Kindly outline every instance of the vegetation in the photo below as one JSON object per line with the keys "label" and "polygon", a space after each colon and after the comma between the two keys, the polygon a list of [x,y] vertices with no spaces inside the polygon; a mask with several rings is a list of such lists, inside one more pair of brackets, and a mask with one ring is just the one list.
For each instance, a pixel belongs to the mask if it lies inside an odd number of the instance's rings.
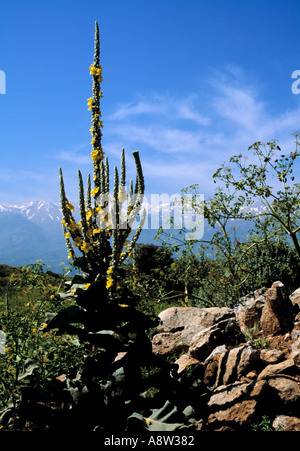
{"label": "vegetation", "polygon": [[[173,430],[174,425],[165,420],[170,412],[185,426],[190,425],[186,406],[192,406],[198,419],[206,405],[207,389],[203,387],[196,370],[191,369],[183,376],[172,377],[172,358],[166,361],[153,357],[150,338],[159,312],[170,306],[234,306],[240,297],[263,286],[269,286],[276,280],[281,280],[290,292],[299,287],[299,232],[300,184],[296,183],[293,169],[298,153],[299,137],[296,133],[296,150],[288,156],[277,157],[281,150],[276,142],[256,143],[249,148],[257,159],[246,165],[242,155],[230,158],[230,166],[222,165],[212,177],[223,184],[204,205],[205,220],[213,232],[209,240],[188,241],[183,227],[178,238],[162,229],[159,233],[160,245],[137,244],[144,218],[141,208],[145,188],[142,168],[138,152],[133,153],[136,169],[136,183],[130,181],[127,193],[125,153],[122,149],[120,172],[114,167],[113,193],[109,193],[111,168],[102,148],[102,124],[100,107],[102,74],[98,26],[96,22],[94,60],[89,70],[93,78],[93,96],[88,99],[88,108],[91,112],[93,187],[89,176],[85,190],[80,170],[78,171],[80,221],[76,222],[73,207],[67,197],[61,168],[59,174],[62,214],[62,226],[71,267],[78,272],[73,276],[52,274],[41,261],[21,268],[10,268],[0,264],[0,330],[5,338],[0,355],[0,426],[8,431],[53,430],[114,431],[117,423],[120,430],[145,428],[152,432],[158,422],[163,430]],[[247,222],[249,231],[245,239],[231,228],[232,219]],[[193,195],[193,207],[197,208],[197,184],[182,190],[181,204],[187,191]],[[253,426],[253,430],[269,430],[269,420],[264,417],[262,423]],[[138,230],[132,235],[131,225],[140,213],[142,217]],[[269,343],[252,337],[253,345],[259,349],[267,347]],[[258,199],[264,205],[264,210],[252,209]],[[272,171],[276,181],[268,180]]]}

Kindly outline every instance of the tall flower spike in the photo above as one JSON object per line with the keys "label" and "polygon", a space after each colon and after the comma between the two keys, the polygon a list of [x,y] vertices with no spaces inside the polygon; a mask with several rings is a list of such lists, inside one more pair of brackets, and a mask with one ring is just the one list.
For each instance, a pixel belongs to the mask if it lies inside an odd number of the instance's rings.
{"label": "tall flower spike", "polygon": [[[103,162],[104,156],[101,144],[102,134],[101,130],[102,126],[100,106],[102,74],[102,69],[100,65],[99,29],[96,21],[95,30],[94,62],[90,67],[90,72],[93,77],[93,96],[87,101],[92,114],[91,123],[92,144],[93,149],[91,154],[94,172],[93,177],[94,185],[92,190],[90,175],[88,179],[86,197],[81,172],[78,170],[79,186],[79,207],[81,219],[77,224],[72,213],[74,208],[68,200],[65,193],[63,176],[60,168],[60,176],[61,204],[63,215],[63,228],[69,256],[79,268],[101,282],[106,289],[106,294],[104,298],[112,300],[117,292],[119,272],[121,264],[133,249],[141,231],[145,217],[145,210],[139,227],[129,244],[127,239],[131,232],[131,226],[135,219],[140,213],[144,192],[144,179],[138,151],[133,152],[136,169],[136,177],[135,188],[131,180],[129,187],[129,196],[126,191],[126,175],[125,152],[122,148],[120,178],[117,167],[115,168],[114,177],[113,194],[110,198],[109,164],[107,158]],[[123,203],[128,199],[127,210],[124,213]],[[81,258],[76,255],[75,250],[81,253]]]}
{"label": "tall flower spike", "polygon": [[102,92],[100,88],[100,84],[102,81],[102,68],[100,65],[100,50],[99,31],[98,24],[96,21],[95,26],[95,36],[94,57],[94,61],[90,68],[90,72],[93,76],[93,97],[88,100],[89,109],[93,110],[92,111],[91,127],[92,141],[92,145],[93,149],[91,153],[94,165],[94,177],[96,184],[100,177],[100,168],[104,155],[101,142],[102,136],[101,130],[102,126],[100,104],[100,99],[102,96]]}

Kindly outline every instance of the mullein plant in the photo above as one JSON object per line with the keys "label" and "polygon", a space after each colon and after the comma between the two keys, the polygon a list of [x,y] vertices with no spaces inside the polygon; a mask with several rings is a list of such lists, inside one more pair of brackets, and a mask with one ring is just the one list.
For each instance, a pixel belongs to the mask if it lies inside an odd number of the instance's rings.
{"label": "mullein plant", "polygon": [[[93,97],[87,101],[92,114],[92,156],[94,171],[93,177],[94,185],[92,190],[89,177],[85,196],[81,172],[79,172],[79,206],[81,222],[75,222],[74,208],[66,197],[62,173],[60,169],[61,204],[63,215],[63,228],[69,253],[74,263],[82,272],[66,282],[66,292],[55,294],[55,305],[66,299],[71,301],[56,313],[46,313],[45,323],[39,328],[43,333],[53,330],[59,335],[71,335],[72,342],[80,345],[80,361],[72,368],[61,362],[63,372],[66,377],[61,388],[52,379],[45,388],[36,386],[37,368],[31,373],[24,372],[26,388],[22,393],[17,410],[12,409],[10,414],[5,408],[5,421],[16,418],[19,425],[34,424],[37,430],[59,431],[71,430],[110,432],[125,432],[132,423],[134,430],[138,422],[148,429],[156,425],[158,421],[145,418],[138,412],[150,410],[144,394],[154,387],[158,394],[158,401],[161,406],[163,394],[174,397],[175,381],[171,374],[171,368],[168,362],[163,362],[152,354],[152,344],[148,332],[159,324],[156,320],[136,309],[134,296],[125,287],[121,287],[122,263],[134,247],[142,228],[143,218],[133,238],[128,242],[132,223],[140,212],[144,190],[143,175],[138,153],[134,152],[137,176],[135,186],[130,181],[129,194],[126,193],[125,156],[122,150],[120,177],[115,167],[113,191],[110,199],[109,192],[109,166],[101,146],[102,126],[100,107],[102,71],[99,61],[99,30],[96,22],[94,63],[89,67],[93,78]],[[168,401],[161,410],[163,417],[169,405],[174,412],[174,406]],[[45,366],[51,358],[46,356],[40,363]],[[52,410],[56,401],[56,406],[69,406]],[[187,397],[180,391],[180,399]],[[173,424],[166,427],[172,431]],[[152,366],[156,371],[152,376]],[[40,361],[35,360],[38,367]],[[145,374],[144,367],[148,369]]]}
{"label": "mullein plant", "polygon": [[[114,181],[112,195],[110,191],[109,163],[102,148],[102,132],[103,124],[100,106],[100,99],[104,96],[101,90],[102,70],[100,63],[99,27],[96,21],[95,28],[95,37],[94,60],[89,69],[93,79],[92,97],[87,102],[92,115],[91,122],[92,149],[91,156],[93,163],[93,190],[89,174],[85,194],[82,175],[78,170],[79,188],[79,209],[81,220],[77,223],[73,215],[74,207],[66,197],[62,171],[60,168],[60,182],[61,204],[63,216],[62,224],[68,252],[68,258],[72,260],[73,265],[80,268],[88,276],[90,281],[97,281],[97,285],[104,296],[111,300],[117,296],[120,289],[118,280],[120,267],[126,258],[130,255],[141,232],[145,217],[145,210],[135,234],[132,234],[132,225],[141,211],[144,189],[144,178],[138,151],[133,152],[136,169],[136,179],[135,188],[131,179],[128,194],[126,186],[126,174],[125,153],[123,148],[121,155],[121,170],[119,175],[118,168],[114,168]],[[131,233],[133,238],[128,240]]]}

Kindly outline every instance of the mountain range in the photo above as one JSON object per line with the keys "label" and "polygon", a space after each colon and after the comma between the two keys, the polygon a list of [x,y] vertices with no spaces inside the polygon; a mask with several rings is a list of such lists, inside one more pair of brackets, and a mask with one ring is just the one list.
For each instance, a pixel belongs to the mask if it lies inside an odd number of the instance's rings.
{"label": "mountain range", "polygon": [[49,202],[40,200],[18,205],[9,204],[2,202],[0,204],[0,263],[15,266],[23,266],[30,263],[34,263],[40,259],[46,264],[50,266],[52,271],[61,271],[60,262],[67,262],[66,248],[61,223],[62,216],[59,203]]}
{"label": "mountain range", "polygon": [[[18,267],[32,263],[36,263],[37,260],[42,260],[52,271],[61,273],[61,263],[68,265],[67,252],[61,224],[62,216],[61,208],[59,203],[39,200],[17,205],[0,202],[0,263]],[[159,245],[159,242],[153,241],[158,229],[151,229],[151,219],[149,215],[148,227],[143,230],[138,242],[141,243],[153,243]],[[204,231],[204,239],[209,240],[212,234],[210,227],[205,224]],[[238,226],[240,234],[245,235],[247,231],[245,224],[235,223]],[[175,235],[179,233],[175,229]]]}

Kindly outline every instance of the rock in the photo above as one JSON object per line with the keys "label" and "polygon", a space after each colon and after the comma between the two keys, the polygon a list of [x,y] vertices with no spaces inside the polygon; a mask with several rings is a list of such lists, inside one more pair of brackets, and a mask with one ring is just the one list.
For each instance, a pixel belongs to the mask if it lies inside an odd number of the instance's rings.
{"label": "rock", "polygon": [[267,382],[269,387],[272,391],[272,403],[273,411],[278,412],[285,413],[291,415],[295,415],[299,414],[300,400],[300,382],[294,378],[290,376],[281,374],[276,377],[270,378]]}
{"label": "rock", "polygon": [[217,386],[222,385],[229,384],[241,379],[242,377],[248,375],[246,374],[255,369],[260,360],[260,351],[247,345],[238,347],[224,353],[220,357],[218,363],[218,370],[215,385]]}
{"label": "rock", "polygon": [[192,365],[199,364],[200,362],[196,359],[186,354],[181,356],[174,363],[178,365],[178,369],[177,372],[180,373],[186,369],[188,367]]}
{"label": "rock", "polygon": [[[300,314],[293,304],[297,291],[288,299],[282,282],[275,282],[269,290],[255,292],[253,296],[249,296],[241,299],[242,303],[232,310],[227,308],[170,308],[160,314],[161,323],[152,342],[154,352],[166,355],[185,352],[176,362],[178,366],[179,380],[194,384],[199,393],[205,392],[203,399],[197,407],[204,430],[213,431],[251,431],[254,424],[259,424],[264,414],[272,418],[274,430],[300,430],[299,422],[300,390]],[[252,328],[253,337],[255,325],[260,325],[261,329],[260,333],[255,335],[259,339],[246,342],[244,332]],[[269,348],[257,349],[267,344]]]}
{"label": "rock", "polygon": [[265,303],[266,297],[266,289],[262,290],[264,289],[255,291],[253,296],[246,296],[240,299],[239,304],[236,310],[236,317],[241,329],[244,333],[251,329],[256,327],[260,328],[260,320],[263,308]]}
{"label": "rock", "polygon": [[283,334],[292,330],[294,321],[293,304],[286,294],[284,286],[281,282],[278,281],[273,283],[272,287],[267,292],[266,301],[262,310],[261,321],[261,327],[264,335],[272,335]]}
{"label": "rock", "polygon": [[189,351],[190,355],[200,361],[204,361],[209,355],[216,347],[224,344],[234,346],[241,342],[244,338],[243,334],[242,334],[235,318],[228,318],[228,319],[221,321],[214,325],[208,328],[203,330],[194,336],[190,346]]}
{"label": "rock", "polygon": [[279,431],[300,431],[300,418],[292,416],[282,415],[278,415],[275,419],[272,424],[273,428]]}
{"label": "rock", "polygon": [[159,314],[160,324],[157,328],[157,333],[152,340],[152,347],[154,354],[166,355],[170,355],[175,353],[188,352],[191,343],[196,335],[207,328],[225,319],[235,317],[233,310],[226,307],[220,308],[216,307],[208,308],[185,307],[179,308],[175,306],[164,311]]}
{"label": "rock", "polygon": [[221,346],[216,347],[212,352],[206,359],[204,363],[204,368],[203,383],[206,385],[211,386],[215,385],[215,383],[217,375],[219,358],[223,354],[227,351],[227,347],[225,345],[221,345]]}
{"label": "rock", "polygon": [[252,382],[246,383],[240,382],[236,382],[232,384],[219,386],[214,391],[208,403],[209,413],[207,423],[207,429],[215,431],[218,430],[225,430],[240,431],[244,429],[250,429],[250,426],[258,416],[260,412],[260,403],[262,403],[264,398],[265,389],[267,385],[265,381],[261,381],[259,382]]}
{"label": "rock", "polygon": [[290,299],[293,305],[298,305],[298,306],[300,310],[300,288],[298,288],[298,289],[294,291],[290,297]]}
{"label": "rock", "polygon": [[274,349],[264,349],[260,351],[260,358],[263,363],[270,364],[277,363],[284,359],[284,354],[282,351]]}
{"label": "rock", "polygon": [[222,320],[235,316],[234,312],[231,308],[223,307],[200,308],[194,307],[172,307],[165,310],[158,315],[161,323],[157,328],[157,333],[166,332],[175,332],[179,330],[181,331],[188,327],[192,329],[194,332],[198,332],[211,326]]}
{"label": "rock", "polygon": [[175,333],[162,333],[154,335],[152,342],[152,352],[156,355],[170,355],[175,353],[179,353],[183,351],[187,352],[189,346],[182,343],[181,338],[181,332],[179,331]]}
{"label": "rock", "polygon": [[274,377],[281,374],[290,375],[292,376],[299,373],[299,371],[293,359],[288,359],[276,364],[271,364],[266,367],[258,376],[258,380],[266,379]]}

